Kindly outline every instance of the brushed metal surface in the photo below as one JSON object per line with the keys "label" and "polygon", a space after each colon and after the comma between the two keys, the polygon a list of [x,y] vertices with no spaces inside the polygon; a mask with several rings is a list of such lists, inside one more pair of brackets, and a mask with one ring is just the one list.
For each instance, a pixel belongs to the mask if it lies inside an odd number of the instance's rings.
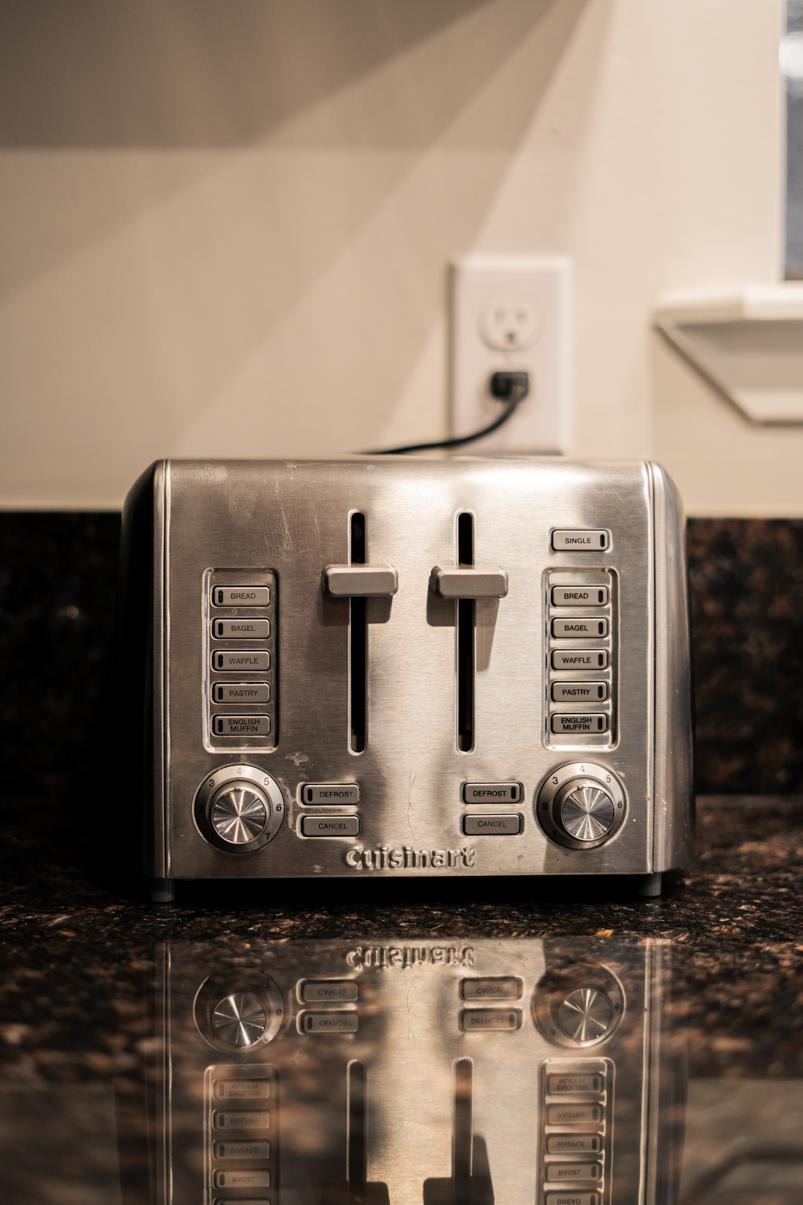
{"label": "brushed metal surface", "polygon": [[[676,1200],[665,1156],[678,1134],[678,1112],[660,1098],[667,1067],[683,1064],[683,1051],[668,1030],[662,1006],[671,982],[666,949],[656,942],[624,943],[574,939],[473,940],[465,935],[437,941],[390,934],[365,940],[297,941],[255,939],[232,950],[217,942],[172,941],[165,946],[154,1014],[159,1020],[150,1049],[166,1057],[156,1072],[156,1102],[150,1119],[164,1173],[152,1199],[160,1205],[203,1199],[203,1185],[217,1156],[206,1147],[200,1100],[205,1082],[270,1080],[269,1097],[259,1102],[242,1095],[240,1108],[272,1112],[268,1129],[276,1199],[308,1205],[337,1199],[408,1205],[464,1200],[544,1205],[554,1155],[582,1162],[574,1151],[549,1151],[546,1138],[559,1134],[597,1134],[603,1173],[599,1200],[604,1205],[655,1205]],[[237,1053],[237,1067],[225,1067],[194,1020],[197,1002],[213,983],[212,1007],[227,999],[244,1002],[228,1010],[235,1018],[269,1000],[281,1019],[258,1042],[227,1047]],[[481,1011],[500,1023],[464,1026],[464,983],[514,983],[521,1000],[487,999]],[[353,1000],[310,1012],[300,999],[305,982],[353,983]],[[457,1184],[455,1150],[467,1153],[466,1184]],[[309,1016],[330,1018],[330,1025],[306,1025]],[[355,1094],[355,1065],[361,1072],[362,1093]],[[559,1109],[570,1107],[573,1119],[562,1124]],[[458,1088],[457,1067],[471,1069]],[[589,1112],[588,1124],[576,1121],[577,1110]],[[236,1044],[238,1030],[225,1029]]]}
{"label": "brushed metal surface", "polygon": [[[389,458],[331,462],[167,462],[154,476],[154,559],[165,571],[154,580],[154,739],[162,742],[164,757],[154,759],[154,832],[147,872],[169,878],[467,874],[648,874],[682,864],[689,850],[689,775],[688,652],[680,507],[663,471],[646,464],[589,465],[549,460],[412,460]],[[284,796],[288,818],[271,844],[245,858],[209,846],[192,822],[192,802],[199,785],[222,761],[203,745],[203,580],[211,565],[243,569],[270,566],[280,583],[278,624],[281,727],[277,748],[241,757],[275,778]],[[575,735],[545,738],[546,580],[559,569],[570,583],[581,573],[612,572],[617,600],[612,649],[617,723],[610,747],[594,747]],[[531,811],[540,785],[556,767],[589,753],[620,779],[627,794],[627,820],[609,842],[581,854],[548,841]],[[458,750],[456,738],[456,602],[440,597],[431,584],[432,567],[457,562],[457,515],[471,511],[477,565],[505,565],[508,596],[476,601],[475,740],[471,752]],[[356,510],[365,516],[367,561],[393,565],[399,576],[396,595],[368,600],[368,743],[360,754],[349,751],[349,602],[322,590],[322,569],[349,563],[349,518]],[[299,837],[299,786],[305,781],[360,782],[360,838],[305,841]],[[468,839],[461,834],[461,783],[512,780],[524,783],[520,836]],[[553,530],[601,530],[607,534],[604,551],[553,551]],[[411,856],[361,857],[383,847]]]}

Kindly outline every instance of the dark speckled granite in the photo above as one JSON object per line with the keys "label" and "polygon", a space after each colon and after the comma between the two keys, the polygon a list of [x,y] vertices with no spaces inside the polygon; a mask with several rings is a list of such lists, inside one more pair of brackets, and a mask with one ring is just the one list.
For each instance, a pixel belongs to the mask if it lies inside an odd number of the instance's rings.
{"label": "dark speckled granite", "polygon": [[[696,714],[696,778],[699,791],[722,793],[803,791],[803,520],[690,520],[689,551]],[[113,628],[119,523],[117,514],[0,514],[0,658],[5,686],[0,695],[0,729],[6,738],[3,759],[6,775],[26,781],[33,796],[67,788],[75,765],[85,765],[97,744],[104,687],[107,693],[106,715],[114,713],[116,683],[106,681]]]}
{"label": "dark speckled granite", "polygon": [[[171,1056],[208,1059],[181,993],[211,971],[268,967],[283,982],[308,970],[310,954],[328,943],[472,947],[485,957],[502,952],[507,972],[532,981],[533,938],[543,939],[567,961],[665,966],[658,1005],[662,1025],[654,1049],[668,1058],[672,1076],[656,1144],[669,1149],[682,1131],[675,1186],[645,1200],[653,1205],[798,1205],[803,1198],[803,963],[801,875],[803,871],[803,798],[703,799],[699,808],[699,862],[662,900],[532,888],[522,883],[388,884],[337,885],[336,900],[308,887],[262,886],[247,899],[216,888],[173,908],[148,905],[128,886],[93,873],[77,844],[41,841],[31,805],[11,807],[0,862],[0,880],[7,884],[0,910],[0,1153],[4,1169],[2,1198],[20,1205],[108,1205],[167,1201],[155,1190],[148,1150],[156,1131],[145,1090],[159,1086],[165,1045],[157,1008],[165,973],[175,990],[176,1037]],[[200,1145],[197,1096],[174,1108],[175,1171],[180,1181]],[[282,1138],[286,1150],[307,1143],[312,1158],[329,1139],[303,1112],[294,1113],[285,1091]],[[306,1091],[315,1092],[315,1075],[338,1091],[345,1057],[333,1062],[314,1047],[319,1063],[290,1059],[287,1076],[302,1072]],[[522,1047],[499,1043],[495,1062],[515,1081]],[[383,1056],[381,1001],[366,1026],[371,1057]],[[294,1205],[325,1205],[348,1200],[332,1190],[291,1197]],[[416,972],[400,971],[399,998],[414,1011]],[[615,1205],[635,1203],[635,1185],[621,1165]],[[432,1096],[448,1089],[451,1063],[445,1057]],[[434,1170],[419,1147],[410,1151],[422,1178]],[[443,1132],[429,1135],[449,1152],[448,1109]],[[525,999],[524,1031],[534,1032]],[[619,1095],[629,1086],[619,1065]],[[478,1070],[478,1093],[491,1090]],[[178,1195],[173,1205],[201,1198]]]}
{"label": "dark speckled granite", "polygon": [[803,521],[727,520],[693,520],[689,523],[688,542],[696,721],[697,778],[699,789],[708,791],[779,792],[803,790]]}

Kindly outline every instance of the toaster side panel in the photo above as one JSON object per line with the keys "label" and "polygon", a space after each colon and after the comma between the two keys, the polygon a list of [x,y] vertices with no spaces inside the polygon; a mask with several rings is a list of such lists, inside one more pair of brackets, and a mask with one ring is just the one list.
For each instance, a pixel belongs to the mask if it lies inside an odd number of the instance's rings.
{"label": "toaster side panel", "polygon": [[650,468],[652,478],[655,538],[655,691],[655,863],[657,872],[680,868],[688,865],[693,837],[693,745],[689,620],[684,510],[681,498],[671,479],[662,467],[653,463]]}
{"label": "toaster side panel", "polygon": [[167,461],[157,461],[140,476],[127,495],[122,514],[120,592],[118,635],[120,681],[125,684],[123,695],[124,731],[135,735],[136,747],[126,791],[133,814],[145,810],[141,859],[145,873],[154,878],[165,878],[169,875],[165,802],[166,715],[164,693],[165,615],[164,611],[165,527]]}

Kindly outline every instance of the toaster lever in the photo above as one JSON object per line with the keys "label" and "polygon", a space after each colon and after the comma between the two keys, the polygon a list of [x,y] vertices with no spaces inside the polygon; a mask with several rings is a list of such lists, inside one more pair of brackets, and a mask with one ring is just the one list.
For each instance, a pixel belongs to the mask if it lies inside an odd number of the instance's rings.
{"label": "toaster lever", "polygon": [[389,565],[377,566],[354,564],[332,565],[323,570],[323,581],[325,590],[334,597],[361,597],[394,595],[398,589],[398,575],[396,569]]}
{"label": "toaster lever", "polygon": [[469,566],[463,567],[443,568],[436,566],[432,572],[434,588],[444,599],[473,599],[504,598],[508,592],[508,575],[502,568]]}

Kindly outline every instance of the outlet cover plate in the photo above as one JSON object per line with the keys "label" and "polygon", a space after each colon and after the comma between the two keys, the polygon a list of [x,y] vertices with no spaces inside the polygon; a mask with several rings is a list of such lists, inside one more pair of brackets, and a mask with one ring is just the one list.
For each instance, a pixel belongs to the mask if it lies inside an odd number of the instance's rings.
{"label": "outlet cover plate", "polygon": [[453,264],[451,275],[451,385],[450,436],[462,436],[491,422],[498,415],[501,403],[490,395],[489,382],[493,372],[507,369],[528,371],[532,389],[508,423],[491,435],[466,446],[466,454],[552,454],[568,452],[571,438],[570,345],[570,264],[567,258],[551,256],[500,256],[472,255]]}

